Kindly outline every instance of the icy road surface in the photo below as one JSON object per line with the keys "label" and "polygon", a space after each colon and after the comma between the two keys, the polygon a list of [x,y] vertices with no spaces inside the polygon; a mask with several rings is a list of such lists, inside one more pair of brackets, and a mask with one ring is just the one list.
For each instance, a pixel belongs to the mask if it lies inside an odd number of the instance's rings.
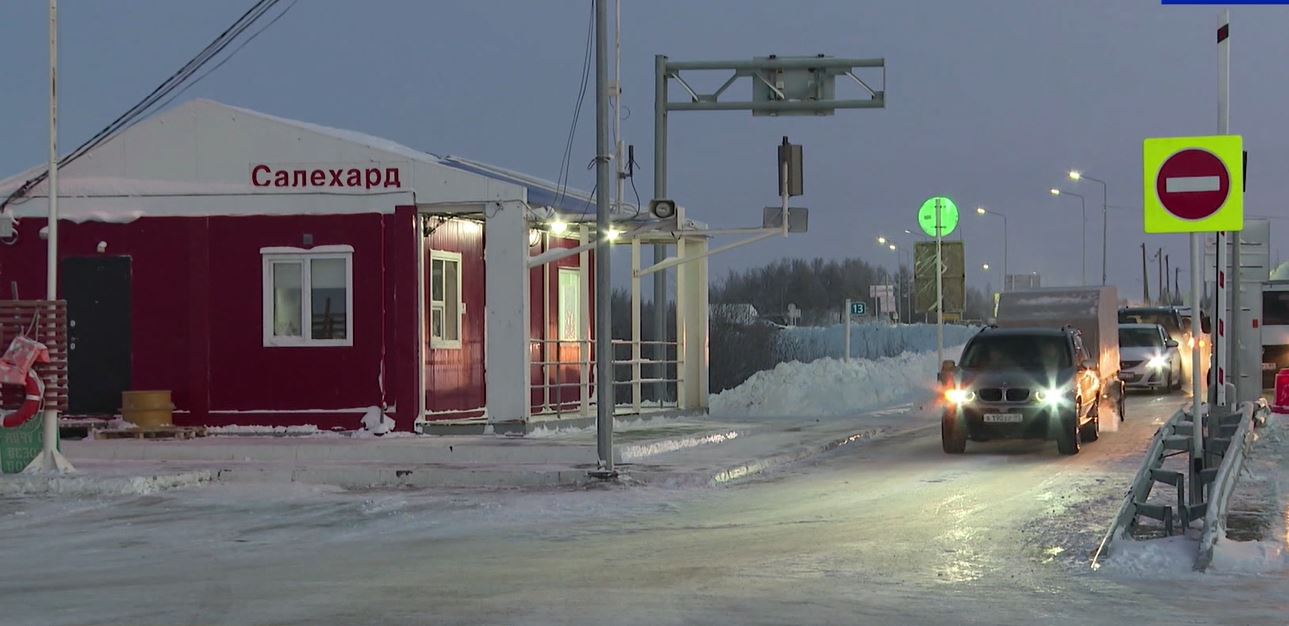
{"label": "icy road surface", "polygon": [[532,492],[344,492],[299,486],[221,485],[126,499],[0,501],[5,573],[0,579],[2,624],[535,624],[1080,623],[1285,623],[1289,618],[1289,583],[1284,574],[1245,576],[1157,572],[1148,579],[1088,571],[1087,557],[1112,514],[1147,440],[1182,398],[1132,398],[1127,423],[1075,457],[1060,457],[1051,442],[970,443],[965,457],[944,456],[934,428],[841,449],[813,463],[734,487],[675,490],[638,487]]}

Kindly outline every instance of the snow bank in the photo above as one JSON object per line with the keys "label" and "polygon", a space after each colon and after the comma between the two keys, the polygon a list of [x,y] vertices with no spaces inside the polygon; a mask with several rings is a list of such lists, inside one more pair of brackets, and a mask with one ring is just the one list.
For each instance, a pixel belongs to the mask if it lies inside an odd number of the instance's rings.
{"label": "snow bank", "polygon": [[[932,352],[906,353],[896,357],[848,362],[830,358],[819,359],[808,363],[797,362],[783,363],[771,370],[756,373],[740,386],[712,396],[710,400],[710,414],[720,416],[763,416],[786,415],[841,416],[885,407],[901,402],[925,398],[934,393],[937,368],[936,353]],[[961,345],[945,350],[945,358],[957,360],[962,349]]]}
{"label": "snow bank", "polygon": [[1114,576],[1155,579],[1166,578],[1190,578],[1201,576],[1193,570],[1199,544],[1194,538],[1185,536],[1173,536],[1162,538],[1142,540],[1122,539],[1114,543],[1109,557],[1101,562],[1100,571]]}
{"label": "snow bank", "polygon": [[212,471],[186,471],[171,473],[123,476],[119,475],[73,474],[22,474],[0,477],[0,497],[14,497],[35,495],[85,497],[149,495],[168,490],[185,488],[209,483],[215,479]]}
{"label": "snow bank", "polygon": [[1258,574],[1284,571],[1289,568],[1289,558],[1282,543],[1274,540],[1241,542],[1223,539],[1215,545],[1211,567],[1212,571],[1223,573]]}
{"label": "snow bank", "polygon": [[[936,346],[936,325],[924,324],[860,324],[851,326],[851,358],[867,359],[892,357],[908,352],[925,352],[934,351]],[[780,360],[808,362],[823,358],[841,358],[844,353],[845,325],[839,324],[825,327],[787,327],[779,333],[775,347]],[[945,345],[961,345],[979,331],[979,327],[971,326],[947,325],[943,328]]]}

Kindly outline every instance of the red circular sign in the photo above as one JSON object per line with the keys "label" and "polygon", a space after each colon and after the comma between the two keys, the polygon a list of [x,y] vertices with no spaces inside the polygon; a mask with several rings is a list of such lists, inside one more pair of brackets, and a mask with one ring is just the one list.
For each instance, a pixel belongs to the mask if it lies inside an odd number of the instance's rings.
{"label": "red circular sign", "polygon": [[1209,217],[1218,211],[1227,199],[1229,192],[1229,174],[1223,162],[1212,153],[1199,149],[1186,149],[1175,154],[1165,160],[1159,170],[1156,181],[1156,191],[1161,204],[1170,214],[1182,219],[1197,220]]}

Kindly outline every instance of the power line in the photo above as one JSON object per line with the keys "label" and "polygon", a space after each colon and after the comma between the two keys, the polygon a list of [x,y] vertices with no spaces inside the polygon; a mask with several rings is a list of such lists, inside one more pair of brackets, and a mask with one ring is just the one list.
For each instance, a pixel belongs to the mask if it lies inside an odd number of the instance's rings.
{"label": "power line", "polygon": [[589,79],[594,37],[594,4],[588,19],[586,43],[581,74],[581,83],[575,105],[564,152],[562,158],[559,176],[556,181],[557,194],[554,204],[558,206],[566,194],[569,180],[573,146],[581,110],[588,85]]}
{"label": "power line", "polygon": [[[282,0],[257,0],[254,4],[196,55],[138,102],[71,152],[59,159],[59,167],[65,167],[155,110],[157,104],[187,82],[192,76],[224,50],[278,4]],[[0,203],[1,210],[14,200],[25,195],[35,186],[46,179],[48,173],[47,169],[28,180]],[[281,14],[242,43],[212,70],[216,69],[234,55],[247,43],[283,16],[293,6],[294,1]],[[211,73],[206,71],[198,80]],[[164,101],[169,104],[173,97]]]}

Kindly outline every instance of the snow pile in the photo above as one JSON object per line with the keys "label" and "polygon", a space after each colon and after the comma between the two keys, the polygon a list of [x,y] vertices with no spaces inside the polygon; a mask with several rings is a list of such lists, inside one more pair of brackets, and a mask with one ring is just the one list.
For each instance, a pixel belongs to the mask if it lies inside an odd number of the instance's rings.
{"label": "snow pile", "polygon": [[92,497],[149,495],[168,490],[185,488],[210,483],[215,479],[212,471],[185,471],[180,472],[139,475],[100,475],[88,473],[72,474],[23,474],[0,477],[0,497],[12,497],[36,495],[68,496],[77,498]]}
{"label": "snow pile", "polygon": [[1257,574],[1283,571],[1289,568],[1289,555],[1285,551],[1285,547],[1280,541],[1250,541],[1246,542],[1222,540],[1215,545],[1211,567],[1213,571],[1224,573]]}
{"label": "snow pile", "polygon": [[[889,325],[885,324],[860,324],[851,326],[851,358],[872,359],[897,356],[906,352],[923,352],[934,351],[936,347],[936,327],[932,324]],[[844,355],[845,338],[845,326],[841,324],[824,327],[790,327],[782,329],[777,338],[776,347],[777,357],[782,361],[796,361],[807,362],[823,358],[840,358]],[[947,325],[943,327],[945,345],[961,345],[979,331],[979,327],[971,326]]]}
{"label": "snow pile", "polygon": [[[709,413],[720,416],[764,416],[785,415],[840,416],[886,407],[901,402],[924,398],[933,394],[938,364],[933,352],[907,353],[895,357],[847,362],[830,358],[821,359],[806,363],[797,362],[783,363],[771,370],[756,373],[739,387],[711,396]],[[961,352],[962,345],[945,350],[945,358],[956,360]]]}
{"label": "snow pile", "polygon": [[383,436],[392,434],[396,425],[395,421],[387,415],[378,407],[373,406],[368,408],[361,421],[362,425],[362,429],[354,432],[353,437],[360,438],[370,436]]}
{"label": "snow pile", "polygon": [[1193,538],[1185,536],[1173,536],[1162,538],[1143,540],[1122,539],[1114,543],[1109,557],[1101,561],[1099,571],[1113,575],[1132,578],[1185,578],[1199,576],[1193,569],[1199,543]]}

